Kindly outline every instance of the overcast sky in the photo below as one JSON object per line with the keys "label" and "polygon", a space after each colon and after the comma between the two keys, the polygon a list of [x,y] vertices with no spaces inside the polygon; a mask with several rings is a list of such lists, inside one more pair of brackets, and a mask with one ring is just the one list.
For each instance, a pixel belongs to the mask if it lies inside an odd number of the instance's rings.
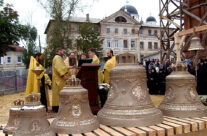
{"label": "overcast sky", "polygon": [[[38,0],[4,0],[5,3],[13,4],[15,10],[18,11],[20,21],[23,25],[28,23],[33,25],[37,28],[38,32],[38,33],[41,37],[41,42],[42,46],[46,47],[46,37],[44,33],[45,29],[50,18],[49,14],[42,7],[37,1]],[[75,15],[75,16],[79,16],[83,17],[88,13],[91,15],[89,16],[95,18],[99,18],[101,19],[112,14],[117,11],[123,6],[125,5],[126,1],[127,0],[82,0],[81,5],[84,5],[83,11],[77,11]],[[129,4],[134,6],[137,9],[139,16],[143,18],[143,21],[145,21],[147,17],[151,15],[155,17],[158,22],[159,18],[159,15],[158,17],[159,11],[159,0],[129,0]]]}

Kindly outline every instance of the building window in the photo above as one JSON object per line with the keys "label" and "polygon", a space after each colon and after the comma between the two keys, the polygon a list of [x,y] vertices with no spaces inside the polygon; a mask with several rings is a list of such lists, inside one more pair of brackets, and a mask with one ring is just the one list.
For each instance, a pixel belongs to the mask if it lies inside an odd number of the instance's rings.
{"label": "building window", "polygon": [[80,27],[81,26],[77,25],[77,30],[78,34],[80,31]]}
{"label": "building window", "polygon": [[124,29],[124,34],[127,34],[127,29]]}
{"label": "building window", "polygon": [[7,56],[7,64],[11,64],[11,60],[12,61],[10,56]]}
{"label": "building window", "polygon": [[148,36],[152,36],[152,34],[151,30],[148,30]]}
{"label": "building window", "polygon": [[94,29],[97,33],[99,30],[98,26],[94,26]]}
{"label": "building window", "polygon": [[131,42],[131,48],[135,48],[135,41],[133,39]]}
{"label": "building window", "polygon": [[127,22],[127,21],[124,17],[120,16],[119,16],[115,18],[115,22],[122,23]]}
{"label": "building window", "polygon": [[152,49],[152,42],[148,42],[148,49]]}
{"label": "building window", "polygon": [[144,34],[144,30],[142,29],[140,29],[140,34],[143,35]]}
{"label": "building window", "polygon": [[22,63],[22,56],[17,56],[17,63]]}
{"label": "building window", "polygon": [[140,42],[140,49],[143,50],[144,50],[144,42]]}
{"label": "building window", "polygon": [[156,29],[154,32],[155,37],[156,36],[158,35],[158,31]]}
{"label": "building window", "polygon": [[128,41],[126,40],[123,41],[124,47],[124,48],[128,48]]}
{"label": "building window", "polygon": [[119,47],[118,40],[115,40],[114,42],[115,48],[118,48]]}
{"label": "building window", "polygon": [[156,41],[154,44],[154,49],[158,49],[158,43]]}
{"label": "building window", "polygon": [[118,28],[115,28],[115,34],[118,34]]}
{"label": "building window", "polygon": [[135,34],[135,29],[132,29],[131,32],[133,34]]}
{"label": "building window", "polygon": [[0,57],[0,64],[3,64],[3,57]]}
{"label": "building window", "polygon": [[106,34],[107,32],[109,35],[110,31],[110,28],[107,28],[106,30]]}
{"label": "building window", "polygon": [[110,40],[107,40],[107,48],[110,48],[111,47],[111,43]]}

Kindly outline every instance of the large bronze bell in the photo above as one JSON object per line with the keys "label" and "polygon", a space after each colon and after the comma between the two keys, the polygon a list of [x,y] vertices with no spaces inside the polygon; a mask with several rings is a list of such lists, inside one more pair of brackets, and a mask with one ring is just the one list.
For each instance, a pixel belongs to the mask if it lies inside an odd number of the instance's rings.
{"label": "large bronze bell", "polygon": [[154,106],[149,95],[147,91],[146,82],[146,72],[143,67],[136,64],[136,57],[132,54],[127,53],[117,56],[118,65],[110,71],[110,81],[111,87],[108,96],[107,100],[103,108],[98,113],[98,119],[101,124],[112,126],[129,127],[135,127],[153,125],[162,122],[163,118],[161,111]]}
{"label": "large bronze bell", "polygon": [[33,94],[33,93],[26,97],[26,104],[22,107],[20,115],[20,119],[19,124],[17,130],[14,134],[14,136],[55,136],[55,135],[52,130],[51,131],[50,125],[46,117],[46,112],[45,108],[40,102],[40,95],[38,94]]}
{"label": "large bronze bell", "polygon": [[7,134],[14,134],[14,133],[17,129],[18,123],[19,125],[20,113],[22,106],[23,108],[24,102],[24,101],[19,99],[14,101],[14,105],[10,110],[9,114],[9,118],[8,122],[6,126],[3,130],[4,133]]}
{"label": "large bronze bell", "polygon": [[174,68],[174,70],[166,79],[166,86],[167,86],[165,95],[164,99],[160,105],[159,107],[165,116],[182,117],[180,118],[191,117],[199,117],[206,116],[207,114],[207,108],[201,103],[198,95],[196,90],[196,86],[195,77],[188,72],[187,70],[187,66],[180,61],[179,63],[179,60]]}
{"label": "large bronze bell", "polygon": [[70,78],[67,82],[67,84],[65,88],[60,92],[60,107],[56,119],[52,122],[51,126],[55,133],[62,134],[68,134],[83,133],[91,131],[98,128],[99,124],[97,118],[93,115],[89,106],[88,95],[88,91],[81,86],[80,83],[81,83],[79,79],[75,78]]}

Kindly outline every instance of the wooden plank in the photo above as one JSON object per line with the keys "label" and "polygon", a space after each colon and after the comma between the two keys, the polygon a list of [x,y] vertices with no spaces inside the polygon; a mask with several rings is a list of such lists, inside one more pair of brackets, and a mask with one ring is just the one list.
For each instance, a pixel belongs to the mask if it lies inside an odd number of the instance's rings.
{"label": "wooden plank", "polygon": [[176,135],[181,134],[182,134],[182,129],[183,131],[182,126],[183,125],[180,125],[166,121],[163,121],[162,124],[167,124],[165,125],[171,126],[175,128],[175,133]]}
{"label": "wooden plank", "polygon": [[166,135],[167,136],[174,136],[174,128],[170,126],[162,124],[158,124],[155,126],[158,126],[164,128],[166,132],[165,131]]}
{"label": "wooden plank", "polygon": [[190,131],[190,124],[185,123],[174,120],[170,119],[164,118],[164,120],[170,122],[184,126],[183,127],[183,132],[185,133],[189,133]]}
{"label": "wooden plank", "polygon": [[[72,134],[72,136],[84,136],[81,134]],[[67,134],[67,136],[68,136],[68,135]]]}
{"label": "wooden plank", "polygon": [[150,128],[146,127],[138,127],[141,129],[148,132],[148,136],[156,136],[156,131]]}
{"label": "wooden plank", "polygon": [[94,133],[90,132],[86,133],[83,134],[86,136],[96,136]]}
{"label": "wooden plank", "polygon": [[[69,136],[69,134],[58,134],[58,136]],[[81,136],[82,136],[82,135],[81,134]]]}
{"label": "wooden plank", "polygon": [[124,136],[124,135],[108,127],[104,125],[101,125],[100,123],[100,128],[104,130],[110,134],[116,136]]}
{"label": "wooden plank", "polygon": [[191,131],[196,132],[194,131],[198,131],[198,123],[190,121],[184,120],[180,118],[170,117],[165,117],[171,119],[182,122],[187,123],[189,123],[191,126]]}
{"label": "wooden plank", "polygon": [[199,130],[201,130],[205,128],[205,122],[203,121],[193,119],[189,118],[185,118],[183,119],[188,120],[193,122],[197,122],[199,125]]}
{"label": "wooden plank", "polygon": [[207,119],[207,117],[203,117],[201,118]]}
{"label": "wooden plank", "polygon": [[156,130],[156,136],[165,136],[165,129],[155,126],[148,126],[151,128],[155,130]]}
{"label": "wooden plank", "polygon": [[113,127],[113,128],[122,133],[128,136],[136,136],[136,134],[121,127]]}
{"label": "wooden plank", "polygon": [[178,36],[182,36],[192,34],[195,32],[193,31],[198,32],[207,30],[207,25],[203,25],[201,26],[196,27],[189,29],[180,31],[178,34]]}
{"label": "wooden plank", "polygon": [[100,136],[111,136],[109,134],[100,129],[97,129],[93,131]]}
{"label": "wooden plank", "polygon": [[203,118],[192,118],[196,120],[204,121],[205,125],[205,128],[207,128],[207,119]]}
{"label": "wooden plank", "polygon": [[147,136],[147,133],[144,131],[134,127],[131,127],[126,129],[130,129],[129,130],[134,132],[140,136]]}

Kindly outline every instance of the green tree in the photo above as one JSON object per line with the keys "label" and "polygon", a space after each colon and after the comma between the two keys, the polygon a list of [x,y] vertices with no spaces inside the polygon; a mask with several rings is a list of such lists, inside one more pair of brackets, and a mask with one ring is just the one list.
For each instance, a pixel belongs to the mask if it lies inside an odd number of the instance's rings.
{"label": "green tree", "polygon": [[[9,46],[7,45],[13,44],[18,45],[21,38],[25,35],[24,32],[26,32],[22,29],[24,29],[24,26],[20,24],[19,24],[17,11],[15,11],[13,10],[11,5],[7,4],[6,5],[1,11],[0,9],[0,56],[4,56],[8,50],[10,50]],[[0,6],[3,6],[3,1],[0,1]]]}
{"label": "green tree", "polygon": [[45,2],[47,3],[43,3],[43,0],[36,0],[41,3],[46,10],[50,15],[52,19],[53,26],[50,33],[51,33],[50,39],[48,42],[48,46],[46,52],[43,54],[45,54],[44,59],[48,59],[43,61],[46,63],[46,66],[50,66],[52,65],[52,61],[54,57],[56,54],[56,49],[60,47],[70,50],[71,49],[73,49],[71,35],[70,37],[71,32],[70,25],[70,20],[72,13],[73,15],[75,11],[78,6],[80,0],[49,0]]}
{"label": "green tree", "polygon": [[36,52],[36,43],[35,43],[37,36],[37,30],[36,28],[29,25],[27,25],[26,27],[25,25],[24,31],[26,31],[24,36],[24,40],[26,43],[25,50],[24,48],[23,54],[23,58],[22,58],[24,65],[25,63],[26,68],[28,68],[30,63],[30,57],[34,55]]}
{"label": "green tree", "polygon": [[83,52],[87,53],[90,48],[95,48],[99,56],[100,54],[101,56],[102,48],[103,40],[104,39],[100,38],[100,34],[98,30],[98,26],[94,25],[95,24],[89,23],[88,22],[83,24],[80,27],[80,35],[78,39],[76,40],[77,46],[77,50]]}

